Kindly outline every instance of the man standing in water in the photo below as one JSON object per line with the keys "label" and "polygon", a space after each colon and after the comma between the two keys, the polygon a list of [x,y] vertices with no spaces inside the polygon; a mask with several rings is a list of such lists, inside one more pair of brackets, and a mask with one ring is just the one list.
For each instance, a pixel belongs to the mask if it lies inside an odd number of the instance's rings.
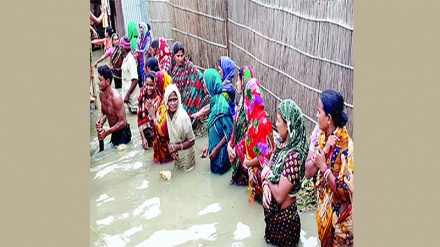
{"label": "man standing in water", "polygon": [[[126,116],[122,98],[118,91],[110,86],[113,78],[112,72],[108,66],[106,65],[98,67],[98,83],[100,91],[101,112],[102,114],[100,118],[96,123],[96,129],[98,133],[98,140],[103,141],[111,133],[111,142],[116,146],[130,142],[131,138],[131,132],[129,124],[126,119]],[[104,129],[103,126],[108,118],[110,129]]]}
{"label": "man standing in water", "polygon": [[122,55],[124,58],[121,68],[122,72],[122,97],[124,97],[124,103],[127,103],[130,112],[136,114],[137,112],[138,99],[140,91],[138,85],[137,87],[138,81],[137,63],[131,50],[129,37],[125,36],[120,40],[120,44],[122,47]]}

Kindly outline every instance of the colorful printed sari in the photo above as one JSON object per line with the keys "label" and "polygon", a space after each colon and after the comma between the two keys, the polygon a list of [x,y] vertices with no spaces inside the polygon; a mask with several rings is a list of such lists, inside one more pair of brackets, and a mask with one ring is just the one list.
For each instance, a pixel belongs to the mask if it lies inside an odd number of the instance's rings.
{"label": "colorful printed sari", "polygon": [[[288,134],[288,138],[284,139],[279,138],[275,140],[275,144],[276,148],[271,158],[270,168],[272,172],[268,179],[271,183],[278,184],[282,175],[293,185],[288,195],[295,198],[301,187],[301,181],[305,173],[305,163],[307,155],[306,130],[301,110],[292,100],[288,99],[281,102],[278,106],[277,111],[287,123]],[[264,208],[264,212],[266,225],[265,232],[265,240],[270,243],[279,246],[297,246],[299,241],[301,225],[295,200],[288,208],[281,209],[281,204],[278,204],[273,196],[268,209]]]}
{"label": "colorful printed sari", "polygon": [[250,191],[249,200],[254,201],[256,200],[262,204],[261,172],[263,167],[269,165],[269,160],[274,149],[273,127],[264,108],[263,92],[260,84],[254,77],[246,83],[244,90],[244,110],[246,118],[249,124],[245,138],[245,151],[248,161],[257,158],[260,166],[252,168],[258,179],[258,184],[253,185],[249,181],[249,187]]}
{"label": "colorful printed sari", "polygon": [[165,163],[169,162],[173,160],[169,152],[167,147],[169,143],[169,136],[167,124],[166,113],[166,108],[164,100],[164,96],[165,90],[167,86],[172,84],[172,80],[170,76],[163,70],[156,73],[155,82],[158,96],[157,101],[155,100],[154,104],[156,112],[156,117],[158,121],[157,125],[151,124],[155,127],[153,128],[153,132],[154,140],[153,138],[154,161],[156,163]]}
{"label": "colorful printed sari", "polygon": [[171,75],[173,82],[178,88],[181,95],[182,105],[184,109],[188,114],[190,116],[198,111],[204,106],[210,103],[210,97],[207,91],[206,86],[203,79],[203,75],[193,64],[193,63],[185,59],[185,61],[182,67],[176,65],[172,68]]}
{"label": "colorful printed sari", "polygon": [[[113,68],[112,71],[114,78],[120,80],[122,79],[122,72],[121,68],[123,60],[122,52],[121,51],[122,47],[120,45],[115,47],[114,48],[113,52],[110,58],[111,63]],[[116,86],[116,81],[115,84]]]}
{"label": "colorful printed sari", "polygon": [[231,137],[233,125],[232,118],[228,103],[222,93],[222,84],[220,74],[214,69],[207,69],[204,74],[206,86],[211,96],[210,108],[210,112],[207,125],[208,129],[209,142],[208,143],[208,153],[210,154],[225,136],[226,138],[226,143],[221,148],[216,158],[211,160],[210,163],[211,172],[221,175],[228,171],[231,167],[227,151],[227,141]]}
{"label": "colorful printed sari", "polygon": [[[352,205],[350,195],[350,191],[344,181],[344,177],[347,173],[348,168],[354,173],[353,155],[353,143],[345,127],[337,127],[333,134],[339,138],[334,148],[331,148],[326,157],[326,162],[327,166],[335,177],[336,187],[338,193],[334,193],[330,186],[325,180],[319,169],[314,178],[315,186],[317,190],[317,205],[316,218],[318,226],[318,233],[322,246],[353,246]],[[318,145],[323,149],[328,137],[322,130],[318,137]],[[342,212],[339,210],[342,202],[349,202],[347,208]]]}
{"label": "colorful printed sari", "polygon": [[152,41],[148,27],[146,23],[144,22],[139,22],[139,26],[140,24],[143,28],[144,33],[138,36],[137,41],[136,49],[138,50],[137,55],[137,62],[139,69],[140,78],[143,82],[142,85],[144,84],[146,75],[145,76],[144,69],[147,58],[148,52]]}
{"label": "colorful printed sari", "polygon": [[149,143],[149,146],[153,145],[152,144],[153,132],[152,121],[148,113],[146,105],[147,100],[152,100],[157,104],[160,102],[161,98],[156,92],[156,90],[153,91],[152,95],[148,95],[147,90],[147,86],[148,85],[144,84],[140,91],[138,99],[138,107],[137,114],[138,120],[137,118],[138,127],[144,134]]}
{"label": "colorful printed sari", "polygon": [[[244,137],[247,131],[248,123],[245,116],[244,107],[244,91],[243,91],[237,106],[236,113],[234,116],[234,126],[232,134],[230,141],[231,147],[235,148],[235,152],[237,156],[231,164],[232,170],[232,178],[230,184],[234,184],[240,186],[244,186],[248,185],[248,175],[247,171],[243,168],[242,163],[244,159],[244,155],[245,151],[244,147],[245,139]],[[253,71],[250,67],[246,66],[242,69],[248,73],[244,73],[243,80],[243,88],[250,79],[254,77]]]}
{"label": "colorful printed sari", "polygon": [[161,36],[158,40],[159,44],[158,48],[159,50],[158,58],[160,69],[168,72],[171,66],[171,55],[172,53],[168,46],[166,39],[162,37]]}

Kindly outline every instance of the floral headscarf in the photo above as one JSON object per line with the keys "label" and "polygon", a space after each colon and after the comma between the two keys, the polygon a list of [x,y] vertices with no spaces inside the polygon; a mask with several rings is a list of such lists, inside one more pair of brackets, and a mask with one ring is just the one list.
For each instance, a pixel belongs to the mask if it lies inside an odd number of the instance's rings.
{"label": "floral headscarf", "polygon": [[[304,175],[305,169],[305,160],[307,156],[307,148],[306,129],[301,110],[294,101],[290,99],[285,99],[277,106],[277,111],[287,124],[288,138],[284,139],[279,138],[274,140],[276,147],[279,151],[276,159],[272,161],[271,167],[272,173],[268,178],[269,181],[273,183],[278,183],[280,179],[287,156],[295,150],[299,155],[299,160],[301,160],[300,170],[299,174],[301,179]],[[292,192],[293,194],[300,190],[300,185],[298,182]]]}

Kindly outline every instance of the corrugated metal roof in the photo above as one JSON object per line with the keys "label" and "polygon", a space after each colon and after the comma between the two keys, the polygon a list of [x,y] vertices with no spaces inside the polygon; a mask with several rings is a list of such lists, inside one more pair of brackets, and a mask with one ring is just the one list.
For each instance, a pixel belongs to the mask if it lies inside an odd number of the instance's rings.
{"label": "corrugated metal roof", "polygon": [[137,23],[141,21],[148,23],[148,15],[147,11],[146,2],[145,0],[123,0],[121,1],[123,14],[124,18],[125,30],[127,33],[127,26],[130,21]]}

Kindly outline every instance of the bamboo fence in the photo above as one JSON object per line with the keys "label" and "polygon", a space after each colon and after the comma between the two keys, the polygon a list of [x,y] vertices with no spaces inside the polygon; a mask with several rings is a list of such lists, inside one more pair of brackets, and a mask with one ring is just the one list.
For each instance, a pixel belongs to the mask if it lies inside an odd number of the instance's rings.
{"label": "bamboo fence", "polygon": [[[155,10],[149,12],[150,19],[168,19],[167,15],[158,12],[164,12],[168,4],[171,35],[172,39],[183,43],[194,63],[200,68],[217,68],[220,56],[227,55],[237,64],[236,77],[239,67],[248,65],[252,67],[265,92],[265,107],[273,124],[276,118],[276,107],[281,99],[292,98],[302,110],[309,134],[316,123],[317,104],[321,92],[327,89],[340,91],[345,101],[345,110],[349,118],[347,129],[353,138],[353,32],[353,0],[326,1],[322,0],[310,1],[266,0],[195,0],[191,1],[183,0],[146,0],[150,4],[161,2],[163,6],[161,11]],[[154,29],[155,22],[151,22],[154,32],[160,32]]]}

